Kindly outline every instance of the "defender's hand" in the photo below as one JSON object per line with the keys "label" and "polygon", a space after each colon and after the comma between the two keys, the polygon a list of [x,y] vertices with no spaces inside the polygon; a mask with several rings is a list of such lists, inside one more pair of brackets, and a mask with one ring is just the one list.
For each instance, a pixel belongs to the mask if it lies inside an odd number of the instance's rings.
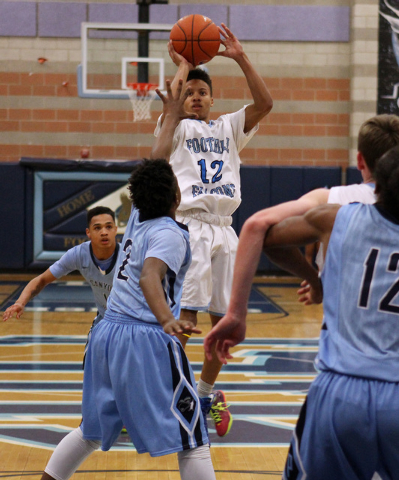
{"label": "defender's hand", "polygon": [[7,321],[8,319],[13,317],[15,313],[18,320],[22,314],[24,311],[24,307],[21,305],[17,303],[15,303],[15,304],[6,309],[4,313],[3,314],[3,321]]}

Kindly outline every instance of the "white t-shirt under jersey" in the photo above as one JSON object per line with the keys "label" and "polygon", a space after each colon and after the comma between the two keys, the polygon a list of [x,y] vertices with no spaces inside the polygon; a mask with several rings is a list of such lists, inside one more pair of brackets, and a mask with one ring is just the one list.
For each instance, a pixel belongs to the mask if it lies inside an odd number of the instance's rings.
{"label": "white t-shirt under jersey", "polygon": [[360,184],[355,184],[351,185],[343,186],[332,187],[329,192],[328,203],[331,204],[336,204],[345,205],[351,203],[357,202],[367,204],[371,204],[375,203],[376,199],[375,192],[374,194],[375,184],[373,183],[364,183]]}
{"label": "white t-shirt under jersey", "polygon": [[[361,184],[356,184],[344,186],[340,186],[332,187],[329,191],[328,204],[334,204],[345,205],[356,202],[366,204],[374,204],[376,200],[376,196],[374,192],[375,188],[375,183],[363,183]],[[323,244],[320,244],[320,246],[316,256],[316,263],[320,272],[322,271],[324,264]]]}
{"label": "white t-shirt under jersey", "polygon": [[[170,163],[178,180],[182,196],[179,210],[183,211],[195,208],[213,214],[225,216],[231,215],[238,207],[241,201],[240,176],[240,160],[239,153],[245,146],[259,128],[258,124],[250,132],[244,133],[245,117],[245,106],[239,111],[221,116],[215,121],[211,120],[208,124],[203,121],[186,119],[181,121],[174,132],[173,146]],[[160,132],[160,120],[158,120],[155,136]]]}

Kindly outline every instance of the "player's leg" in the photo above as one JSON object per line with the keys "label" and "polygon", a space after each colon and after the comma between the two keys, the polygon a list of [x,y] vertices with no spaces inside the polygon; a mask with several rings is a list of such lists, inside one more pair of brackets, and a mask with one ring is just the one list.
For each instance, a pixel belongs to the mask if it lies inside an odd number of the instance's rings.
{"label": "player's leg", "polygon": [[290,447],[282,480],[300,480],[306,478],[329,480],[343,479],[348,480],[370,480],[377,467],[378,457],[378,447],[376,439],[376,429],[373,399],[369,394],[368,381],[352,377],[322,371],[316,378],[310,388],[306,403],[301,411]]}
{"label": "player's leg", "polygon": [[202,446],[209,443],[195,383],[195,377],[181,344],[173,337],[164,333],[160,325],[153,325],[143,322],[131,323],[123,326],[124,334],[120,336],[112,353],[115,361],[110,361],[110,370],[119,411],[133,443],[139,453],[149,452],[151,456],[160,456]]}
{"label": "player's leg", "polygon": [[399,470],[399,438],[398,434],[399,428],[399,384],[391,382],[378,382],[377,403],[377,429],[379,449],[380,465],[378,469],[380,476],[383,480],[390,480],[397,478]]}
{"label": "player's leg", "polygon": [[[86,356],[84,372],[82,403],[82,413],[83,419],[81,427],[84,439],[94,441],[101,441],[103,451],[109,450],[120,434],[123,424],[115,398],[114,385],[114,379],[111,374],[110,363],[113,359],[113,349],[118,347],[118,341],[120,327],[111,315],[105,317],[93,330]],[[121,367],[117,373],[121,375]]]}
{"label": "player's leg", "polygon": [[[209,309],[212,326],[216,325],[227,310],[230,297],[236,251],[238,242],[237,236],[231,227],[227,227],[211,226],[213,233],[213,247],[214,251],[212,261],[212,295]],[[228,407],[224,393],[219,390],[215,392],[210,413],[215,425],[216,431],[219,436],[224,436],[229,432],[232,425],[233,419]],[[198,386],[198,391],[200,396],[214,390],[214,385],[221,369],[222,365],[213,350],[212,359],[204,358],[204,362]]]}
{"label": "player's leg", "polygon": [[76,471],[86,458],[101,446],[100,442],[96,441],[84,440],[80,427],[78,427],[63,438],[54,451],[46,467],[42,476],[42,480],[68,480]]}
{"label": "player's leg", "polygon": [[178,452],[178,461],[181,480],[212,480],[216,479],[210,453],[209,444],[192,449]]}

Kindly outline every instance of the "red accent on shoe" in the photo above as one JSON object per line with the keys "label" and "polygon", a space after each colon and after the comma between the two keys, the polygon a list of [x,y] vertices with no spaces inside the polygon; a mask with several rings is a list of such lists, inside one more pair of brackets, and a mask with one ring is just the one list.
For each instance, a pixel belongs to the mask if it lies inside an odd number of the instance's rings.
{"label": "red accent on shoe", "polygon": [[210,415],[214,422],[217,434],[222,437],[228,434],[231,428],[233,422],[233,418],[231,414],[228,409],[224,392],[220,390],[213,392],[214,396],[210,412]]}

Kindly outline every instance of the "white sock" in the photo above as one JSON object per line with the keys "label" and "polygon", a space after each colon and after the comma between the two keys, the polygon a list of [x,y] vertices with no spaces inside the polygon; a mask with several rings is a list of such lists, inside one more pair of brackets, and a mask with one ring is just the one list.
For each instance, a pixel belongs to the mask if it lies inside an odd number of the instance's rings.
{"label": "white sock", "polygon": [[210,453],[209,445],[204,445],[199,447],[178,452],[178,458],[181,480],[216,480],[216,479]]}
{"label": "white sock", "polygon": [[197,385],[198,396],[201,397],[207,397],[211,394],[213,390],[214,384],[209,384],[200,379]]}
{"label": "white sock", "polygon": [[84,440],[80,427],[78,427],[63,438],[54,451],[44,471],[49,475],[57,480],[67,480],[74,474],[81,464],[87,457],[101,446],[101,441]]}

